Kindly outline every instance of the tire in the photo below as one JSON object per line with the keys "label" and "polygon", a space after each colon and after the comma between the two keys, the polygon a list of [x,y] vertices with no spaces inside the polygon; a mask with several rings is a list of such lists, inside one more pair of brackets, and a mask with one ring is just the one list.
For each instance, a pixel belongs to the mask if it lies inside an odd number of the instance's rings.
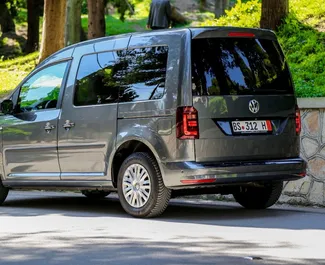
{"label": "tire", "polygon": [[[135,153],[126,158],[119,171],[117,186],[120,202],[124,210],[133,217],[142,218],[152,218],[161,215],[165,210],[171,197],[171,190],[165,187],[160,170],[156,161],[153,157],[146,153]],[[131,175],[132,172],[138,176],[138,178]]]}
{"label": "tire", "polygon": [[109,195],[111,193],[107,191],[96,191],[98,190],[91,191],[83,190],[85,191],[81,191],[83,195],[92,200],[97,200],[102,199]]}
{"label": "tire", "polygon": [[0,181],[0,205],[2,205],[6,199],[8,195],[9,191],[9,189],[3,186],[1,182],[1,179]]}
{"label": "tire", "polygon": [[265,185],[264,187],[246,187],[245,191],[239,192],[234,193],[233,195],[236,201],[246,209],[265,209],[275,204],[278,200],[281,195],[283,188],[283,182],[274,182]]}

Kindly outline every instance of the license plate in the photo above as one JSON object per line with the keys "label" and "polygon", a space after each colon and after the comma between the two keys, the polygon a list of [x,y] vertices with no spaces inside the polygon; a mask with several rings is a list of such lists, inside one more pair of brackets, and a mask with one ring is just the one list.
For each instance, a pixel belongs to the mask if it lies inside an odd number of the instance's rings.
{"label": "license plate", "polygon": [[263,133],[272,132],[272,126],[271,121],[267,120],[261,121],[263,120],[259,121],[233,121],[232,124],[233,131],[236,133]]}

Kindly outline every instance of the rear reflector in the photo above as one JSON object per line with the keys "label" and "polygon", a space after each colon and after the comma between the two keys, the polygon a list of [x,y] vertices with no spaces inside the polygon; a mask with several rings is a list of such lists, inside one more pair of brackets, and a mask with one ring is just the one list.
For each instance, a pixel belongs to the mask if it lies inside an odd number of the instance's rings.
{"label": "rear reflector", "polygon": [[255,37],[255,34],[247,32],[231,32],[227,35],[230,37]]}
{"label": "rear reflector", "polygon": [[189,179],[181,180],[181,183],[186,184],[197,184],[212,183],[216,181],[216,179],[214,178],[212,179]]}
{"label": "rear reflector", "polygon": [[180,139],[198,139],[199,137],[198,117],[198,113],[196,109],[193,107],[179,107],[177,110],[177,115],[176,119],[177,127],[177,138]]}
{"label": "rear reflector", "polygon": [[298,107],[296,107],[295,123],[296,125],[296,133],[299,134],[301,133],[301,118],[300,111]]}

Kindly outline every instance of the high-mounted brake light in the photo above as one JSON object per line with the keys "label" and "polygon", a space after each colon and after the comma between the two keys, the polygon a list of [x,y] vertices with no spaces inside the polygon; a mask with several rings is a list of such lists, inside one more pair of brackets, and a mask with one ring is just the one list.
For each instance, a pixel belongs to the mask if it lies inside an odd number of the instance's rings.
{"label": "high-mounted brake light", "polygon": [[301,116],[299,108],[296,106],[295,122],[296,126],[296,133],[299,134],[301,133]]}
{"label": "high-mounted brake light", "polygon": [[198,113],[196,109],[193,107],[179,107],[177,110],[177,115],[176,120],[177,126],[177,138],[180,139],[198,139],[199,137],[198,117]]}
{"label": "high-mounted brake light", "polygon": [[255,34],[254,33],[244,32],[231,32],[227,35],[230,37],[255,37]]}

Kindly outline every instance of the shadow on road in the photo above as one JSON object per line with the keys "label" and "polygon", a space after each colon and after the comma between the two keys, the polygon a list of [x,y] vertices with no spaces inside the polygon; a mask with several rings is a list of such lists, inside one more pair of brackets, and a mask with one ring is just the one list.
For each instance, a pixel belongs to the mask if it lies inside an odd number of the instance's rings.
{"label": "shadow on road", "polygon": [[[164,265],[168,264],[177,265],[185,264],[190,265],[247,265],[251,264],[288,265],[317,265],[324,264],[324,261],[318,260],[297,260],[293,261],[287,260],[272,260],[265,257],[261,260],[253,262],[240,255],[234,256],[230,256],[223,253],[222,249],[218,249],[219,255],[208,253],[202,253],[200,249],[213,246],[211,241],[176,243],[164,241],[160,241],[134,240],[133,238],[119,237],[80,237],[67,238],[54,233],[51,238],[51,242],[62,247],[58,248],[49,246],[45,247],[40,245],[18,245],[14,243],[20,240],[24,240],[25,235],[1,238],[8,246],[0,248],[0,264],[12,265],[17,264],[31,265],[44,264],[68,264],[72,265],[89,264],[107,264],[130,265]],[[220,241],[217,245],[229,248],[233,248],[242,247],[233,242]],[[249,243],[246,248],[258,248],[259,246],[255,244]]]}
{"label": "shadow on road", "polygon": [[301,230],[302,229],[318,229],[325,230],[325,213],[305,212],[300,210],[271,208],[263,210],[249,210],[230,204],[230,206],[225,203],[221,205],[213,205],[181,204],[175,203],[177,204],[172,204],[163,216],[163,220],[172,222],[197,223],[209,225],[227,226],[236,227],[268,228],[289,229]]}
{"label": "shadow on road", "polygon": [[[166,211],[161,217],[154,219],[156,221],[203,224],[210,225],[244,227],[267,228],[298,229],[320,229],[325,230],[325,214],[314,212],[308,212],[284,209],[248,210],[225,203],[219,205],[215,205],[173,202],[173,200],[169,205]],[[3,207],[0,208],[0,216],[37,216],[56,213],[67,216],[94,217],[104,217],[102,216],[130,218],[124,211],[116,198],[108,198],[98,201],[92,201],[78,194],[56,193],[53,197],[52,193],[47,196],[46,192],[35,195],[28,191],[24,197],[18,197],[8,198]],[[18,194],[25,194],[21,192]]]}
{"label": "shadow on road", "polygon": [[[297,229],[320,229],[325,230],[325,214],[291,210],[280,209],[254,210],[246,210],[242,208],[227,204],[215,205],[172,202],[169,205],[165,213],[160,217],[153,220],[182,223],[191,223],[211,225],[268,228]],[[3,207],[0,208],[0,216],[34,216],[45,215],[51,213],[56,213],[68,216],[93,217],[102,216],[130,218],[123,210],[116,198],[108,198],[98,201],[92,201],[80,195],[61,193],[57,193],[53,197],[50,193],[47,198],[47,193],[39,193],[35,196],[32,192],[28,192],[24,197],[18,197],[8,198]],[[26,194],[22,192],[18,194]],[[29,209],[25,211],[22,209]]]}

